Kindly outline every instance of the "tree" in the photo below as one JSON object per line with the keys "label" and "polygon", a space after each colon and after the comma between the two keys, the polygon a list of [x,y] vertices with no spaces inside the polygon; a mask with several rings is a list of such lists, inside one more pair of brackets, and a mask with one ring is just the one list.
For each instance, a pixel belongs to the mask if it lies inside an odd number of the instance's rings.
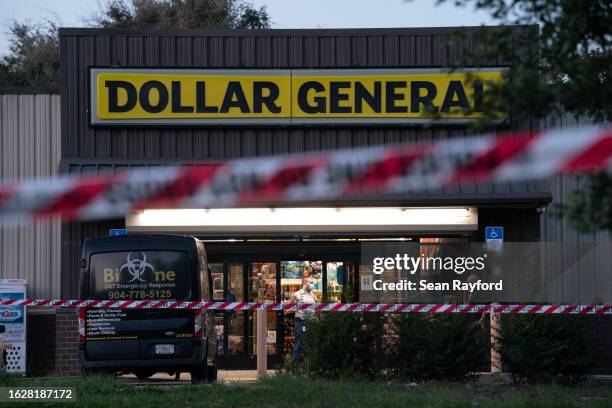
{"label": "tree", "polygon": [[[470,56],[474,65],[485,65],[484,61],[494,60],[499,57],[511,64],[500,83],[490,88],[485,98],[487,112],[510,111],[514,119],[541,118],[553,113],[569,112],[577,116],[588,117],[597,122],[612,121],[612,3],[608,0],[436,0],[437,4],[450,2],[459,7],[472,6],[476,9],[486,11],[499,22],[510,27],[496,32],[484,32],[486,46]],[[612,178],[605,173],[582,176],[582,189],[569,194],[566,204],[559,207],[560,212],[579,230],[584,232],[602,229],[612,230]],[[534,35],[526,35],[510,25],[537,25]]]}
{"label": "tree", "polygon": [[[271,19],[265,7],[257,9],[251,4],[243,0],[109,0],[87,21],[92,27],[115,28],[218,28],[241,29],[262,29],[271,27]],[[59,47],[58,24],[51,20],[41,24],[34,24],[29,21],[21,22],[13,21],[9,28],[9,52],[0,59],[0,86],[51,86],[55,87],[59,85]]]}
{"label": "tree", "polygon": [[99,12],[92,17],[90,22],[94,26],[108,28],[220,28],[241,29],[257,29],[270,28],[271,22],[270,18],[265,7],[257,9],[251,4],[241,0],[129,0],[110,0]]}
{"label": "tree", "polygon": [[0,59],[0,85],[9,86],[57,86],[59,82],[59,46],[58,27],[52,20],[40,25],[36,25],[29,22],[20,22],[13,21],[9,28],[9,53]]}

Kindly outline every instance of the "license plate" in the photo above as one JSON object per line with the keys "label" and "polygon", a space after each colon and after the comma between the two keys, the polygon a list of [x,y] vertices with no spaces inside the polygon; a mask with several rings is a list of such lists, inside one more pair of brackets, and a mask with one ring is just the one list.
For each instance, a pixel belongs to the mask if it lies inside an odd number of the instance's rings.
{"label": "license plate", "polygon": [[172,344],[156,344],[155,347],[155,354],[159,354],[163,355],[172,354],[174,353],[174,345]]}

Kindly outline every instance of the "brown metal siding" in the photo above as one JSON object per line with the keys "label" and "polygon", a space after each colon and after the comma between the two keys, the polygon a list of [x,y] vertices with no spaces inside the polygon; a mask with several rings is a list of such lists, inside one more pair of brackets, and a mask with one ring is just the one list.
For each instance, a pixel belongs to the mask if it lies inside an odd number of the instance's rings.
{"label": "brown metal siding", "polygon": [[[63,120],[62,158],[121,158],[207,160],[378,144],[391,142],[462,136],[467,133],[464,127],[426,128],[408,127],[248,128],[142,129],[93,129],[88,126],[87,104],[88,88],[87,70],[88,66],[203,67],[253,68],[416,67],[438,67],[461,61],[466,51],[478,46],[474,35],[480,28],[296,30],[229,31],[225,30],[164,30],[158,31],[136,30],[65,29],[60,31]],[[464,40],[452,39],[455,32],[465,34]],[[491,65],[503,65],[501,61],[492,61]]]}
{"label": "brown metal siding", "polygon": [[[604,230],[582,233],[576,230],[567,219],[558,216],[557,206],[567,203],[572,193],[579,191],[584,187],[584,180],[574,176],[556,176],[547,181],[546,186],[553,196],[553,201],[541,219],[542,241],[549,242],[562,243],[566,249],[560,257],[558,251],[552,256],[546,257],[546,269],[547,277],[551,282],[550,288],[551,302],[562,303],[576,303],[585,304],[593,301],[593,293],[603,294],[600,299],[604,303],[612,297],[612,286],[609,282],[610,266],[608,261],[612,255],[612,232]],[[551,115],[543,120],[540,126],[545,129],[590,126],[593,122],[586,118],[577,118],[570,113]],[[587,263],[587,252],[590,256]]]}
{"label": "brown metal siding", "polygon": [[[36,177],[47,177],[57,174],[60,158],[60,99],[58,94],[32,94],[32,90],[4,89],[12,94],[0,94],[0,180],[4,182]],[[0,278],[26,278],[28,285],[29,296],[44,297],[57,297],[60,293],[60,250],[61,240],[59,219],[19,225],[13,225],[0,221]]]}

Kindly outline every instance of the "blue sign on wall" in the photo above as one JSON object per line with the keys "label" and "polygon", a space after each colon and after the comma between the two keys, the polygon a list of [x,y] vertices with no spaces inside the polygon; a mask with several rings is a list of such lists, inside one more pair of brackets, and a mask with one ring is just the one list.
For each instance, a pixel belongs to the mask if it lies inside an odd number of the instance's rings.
{"label": "blue sign on wall", "polygon": [[487,226],[485,229],[485,239],[488,240],[502,240],[503,242],[504,236],[504,227],[498,226]]}
{"label": "blue sign on wall", "polygon": [[504,235],[504,228],[499,226],[486,226],[485,229],[485,246],[487,250],[496,251],[501,251],[503,247]]}
{"label": "blue sign on wall", "polygon": [[126,229],[109,229],[109,236],[119,236],[128,235],[128,230]]}

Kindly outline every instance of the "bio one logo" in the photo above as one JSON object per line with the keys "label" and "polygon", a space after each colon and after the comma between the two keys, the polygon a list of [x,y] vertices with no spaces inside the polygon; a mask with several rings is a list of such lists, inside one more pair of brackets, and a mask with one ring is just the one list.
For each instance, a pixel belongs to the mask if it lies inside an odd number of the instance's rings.
{"label": "bio one logo", "polygon": [[147,280],[143,276],[148,270],[153,276],[155,282],[173,282],[176,277],[175,271],[156,271],[152,264],[147,261],[146,253],[142,252],[138,252],[135,256],[131,251],[127,256],[126,261],[120,268],[105,268],[103,272],[104,274],[104,283],[113,283],[118,282],[122,279],[120,277],[122,272],[127,272],[130,278],[127,282],[146,282]]}

